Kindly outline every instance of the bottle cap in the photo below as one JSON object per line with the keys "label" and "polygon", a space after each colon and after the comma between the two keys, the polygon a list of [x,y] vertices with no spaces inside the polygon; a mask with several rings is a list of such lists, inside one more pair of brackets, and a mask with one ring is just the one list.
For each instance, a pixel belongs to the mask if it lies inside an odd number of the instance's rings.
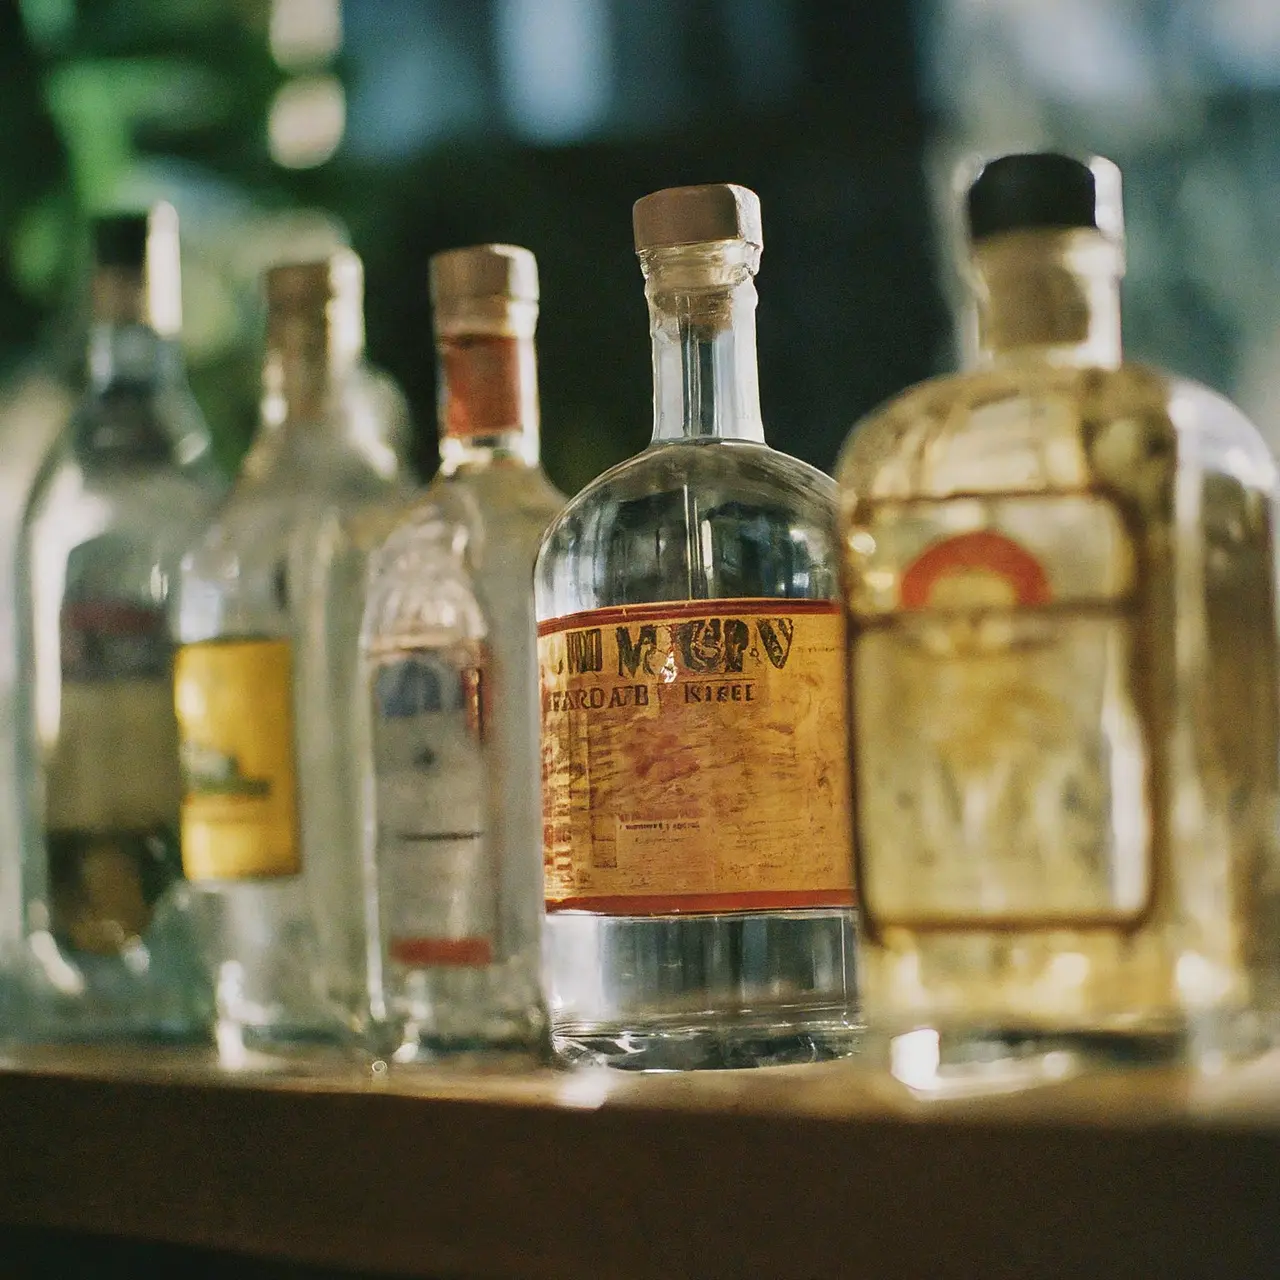
{"label": "bottle cap", "polygon": [[94,263],[98,266],[131,268],[140,270],[145,266],[148,230],[148,216],[145,212],[101,216],[93,219],[91,225]]}
{"label": "bottle cap", "polygon": [[504,244],[484,244],[449,250],[433,255],[429,264],[431,302],[437,307],[463,301],[494,299],[536,303],[540,298],[536,257],[528,249]]}
{"label": "bottle cap", "polygon": [[351,250],[341,249],[322,258],[303,262],[277,264],[267,269],[265,276],[265,291],[269,310],[292,312],[325,307],[329,302],[360,308],[362,304],[363,270],[359,257]]}
{"label": "bottle cap", "polygon": [[1022,229],[1096,229],[1118,243],[1124,238],[1119,169],[1109,161],[1098,157],[1086,160],[1051,152],[1008,154],[984,165],[967,190],[966,207],[970,240],[975,242],[1006,231]]}
{"label": "bottle cap", "polygon": [[344,364],[359,358],[364,348],[363,291],[363,268],[359,256],[347,249],[340,249],[318,260],[273,265],[265,273],[268,345],[296,353],[307,348],[326,352],[330,361]]}
{"label": "bottle cap", "polygon": [[636,251],[728,240],[740,240],[759,248],[763,245],[760,200],[752,190],[733,184],[707,184],[665,189],[641,198],[633,205],[633,226]]}
{"label": "bottle cap", "polygon": [[114,323],[144,323],[166,337],[180,333],[182,320],[180,250],[177,213],[172,205],[161,201],[145,213],[126,213],[96,217],[91,225],[94,262],[97,273],[94,286],[94,307],[99,319]]}

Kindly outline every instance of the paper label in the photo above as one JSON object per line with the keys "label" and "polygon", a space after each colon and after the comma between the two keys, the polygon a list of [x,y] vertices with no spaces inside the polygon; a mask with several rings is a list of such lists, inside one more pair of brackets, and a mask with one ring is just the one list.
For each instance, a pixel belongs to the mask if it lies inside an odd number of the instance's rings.
{"label": "paper label", "polygon": [[864,928],[872,935],[890,925],[917,930],[1089,928],[1134,924],[1152,908],[1158,859],[1152,767],[1149,672],[1138,605],[1138,556],[1119,507],[1101,494],[995,495],[979,506],[969,498],[884,502],[866,512],[862,525],[846,533],[856,802],[855,859]]}
{"label": "paper label", "polygon": [[163,609],[118,601],[67,601],[62,610],[60,631],[62,676],[58,737],[48,762],[46,819],[49,829],[102,831],[147,829],[174,824],[178,812],[180,789],[176,727],[169,684],[171,650]]}
{"label": "paper label", "polygon": [[852,904],[843,631],[838,605],[824,600],[729,599],[618,607],[559,618],[539,626],[543,770],[545,891],[548,910],[579,909],[609,914],[657,914],[846,906]]}
{"label": "paper label", "polygon": [[123,600],[67,598],[61,610],[58,733],[47,758],[45,815],[51,928],[62,947],[112,956],[138,940],[148,928],[154,903],[181,873],[177,842],[180,784],[177,733],[170,681],[171,647],[164,611],[153,604]]}
{"label": "paper label", "polygon": [[388,957],[407,966],[484,966],[492,962],[496,891],[486,827],[487,772],[483,751],[484,655],[477,647],[463,644],[445,648],[399,649],[374,656],[371,684],[377,815],[377,874]]}
{"label": "paper label", "polygon": [[292,656],[289,641],[282,639],[213,640],[181,647],[176,656],[174,694],[180,733],[183,786],[181,838],[184,869],[191,880],[230,879],[291,875],[300,870],[292,684]]}

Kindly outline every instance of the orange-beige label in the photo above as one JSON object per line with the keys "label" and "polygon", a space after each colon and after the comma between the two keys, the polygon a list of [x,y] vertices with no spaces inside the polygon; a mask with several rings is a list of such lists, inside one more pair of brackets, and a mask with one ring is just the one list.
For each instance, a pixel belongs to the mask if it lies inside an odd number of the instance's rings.
{"label": "orange-beige label", "polygon": [[176,654],[174,695],[179,728],[183,778],[181,841],[184,870],[190,880],[231,879],[289,875],[300,870],[292,689],[292,656],[289,641],[281,639],[234,639],[184,645]]}
{"label": "orange-beige label", "polygon": [[563,617],[539,625],[543,774],[545,895],[548,910],[580,909],[612,914],[769,910],[852,904],[842,617],[832,601],[730,599],[617,607]]}

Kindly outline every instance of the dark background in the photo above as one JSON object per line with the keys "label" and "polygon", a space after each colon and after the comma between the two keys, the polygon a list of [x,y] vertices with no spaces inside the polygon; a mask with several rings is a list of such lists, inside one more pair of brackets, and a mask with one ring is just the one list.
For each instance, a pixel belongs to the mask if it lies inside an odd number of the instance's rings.
{"label": "dark background", "polygon": [[[426,259],[439,248],[497,238],[536,251],[544,281],[540,337],[546,462],[556,481],[571,491],[648,439],[650,392],[645,306],[630,239],[630,203],[659,186],[727,179],[754,187],[763,199],[766,244],[760,280],[760,363],[766,427],[775,445],[829,468],[852,422],[882,398],[954,362],[945,253],[949,173],[962,154],[1045,143],[1108,154],[1124,166],[1131,242],[1125,335],[1131,352],[1178,368],[1238,397],[1268,433],[1280,426],[1280,5],[1268,0],[442,0],[0,0],[0,368],[12,398],[35,366],[73,382],[80,341],[85,228],[89,214],[171,198],[183,218],[188,361],[226,468],[233,469],[254,425],[261,267],[277,258],[346,238],[367,261],[369,354],[407,390],[418,427],[417,462],[425,475],[434,467],[434,373],[426,289]],[[0,405],[0,469],[6,460],[4,405]]]}

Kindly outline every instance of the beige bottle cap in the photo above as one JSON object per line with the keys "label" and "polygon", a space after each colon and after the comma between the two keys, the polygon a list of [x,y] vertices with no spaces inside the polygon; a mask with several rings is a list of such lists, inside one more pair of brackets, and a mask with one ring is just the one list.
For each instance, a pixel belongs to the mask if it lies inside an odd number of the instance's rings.
{"label": "beige bottle cap", "polygon": [[484,244],[449,250],[433,255],[429,264],[431,300],[436,307],[457,302],[493,298],[522,302],[536,302],[540,299],[536,259],[533,253],[521,247],[503,244]]}
{"label": "beige bottle cap", "polygon": [[758,247],[763,245],[760,200],[752,190],[733,184],[706,184],[665,189],[641,198],[633,205],[633,225],[636,252],[660,248],[728,240],[740,240]]}
{"label": "beige bottle cap", "polygon": [[323,258],[310,261],[278,264],[266,269],[265,288],[269,311],[293,311],[324,307],[331,301],[343,305],[362,306],[363,270],[359,257],[351,250],[341,249]]}

